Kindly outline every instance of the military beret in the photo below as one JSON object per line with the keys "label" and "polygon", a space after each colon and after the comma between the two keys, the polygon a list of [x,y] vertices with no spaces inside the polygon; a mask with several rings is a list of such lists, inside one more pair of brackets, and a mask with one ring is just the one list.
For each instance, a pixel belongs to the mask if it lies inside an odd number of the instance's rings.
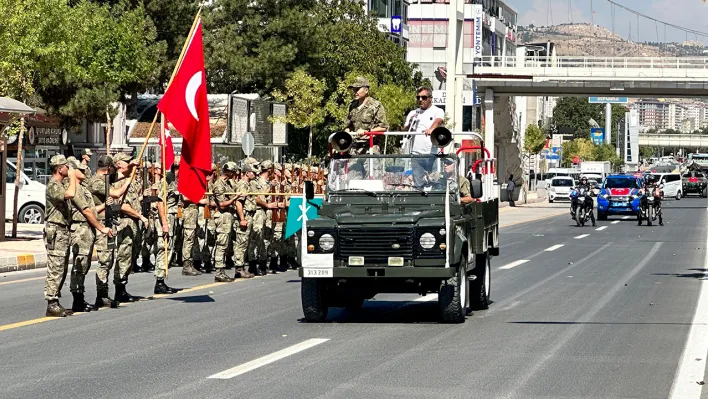
{"label": "military beret", "polygon": [[264,160],[266,161],[261,162],[260,167],[261,165],[261,169],[266,170],[264,169],[269,169],[274,166],[274,164],[273,162],[269,160]]}
{"label": "military beret", "polygon": [[116,162],[130,162],[133,158],[132,156],[127,154],[123,152],[119,152],[113,156],[113,160]]}
{"label": "military beret", "polygon": [[97,165],[100,169],[101,168],[114,166],[114,161],[112,157],[108,155],[102,155],[98,158]]}
{"label": "military beret", "polygon": [[50,162],[50,166],[57,166],[64,165],[68,163],[67,158],[60,154],[58,154],[51,157]]}

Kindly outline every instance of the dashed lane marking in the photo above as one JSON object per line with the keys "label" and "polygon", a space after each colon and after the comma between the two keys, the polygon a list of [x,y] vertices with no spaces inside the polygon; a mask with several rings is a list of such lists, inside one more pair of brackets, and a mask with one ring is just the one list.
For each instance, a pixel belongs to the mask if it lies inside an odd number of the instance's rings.
{"label": "dashed lane marking", "polygon": [[591,234],[585,234],[577,236],[576,235],[575,239],[581,239],[589,236]]}
{"label": "dashed lane marking", "polygon": [[602,231],[608,228],[606,227],[608,226],[602,226],[598,228],[597,227],[596,231]]}
{"label": "dashed lane marking", "polygon": [[499,267],[499,270],[506,270],[511,269],[518,266],[523,264],[529,262],[529,260],[519,260],[514,262],[513,262],[501,267]]}
{"label": "dashed lane marking", "polygon": [[564,246],[564,244],[559,244],[555,245],[544,250],[547,252],[551,252],[556,250]]}
{"label": "dashed lane marking", "polygon": [[329,339],[314,338],[316,339],[310,339],[273,353],[243,364],[213,375],[207,377],[210,379],[230,379],[269,364],[311,348],[328,341]]}
{"label": "dashed lane marking", "polygon": [[630,218],[630,216],[625,216],[621,219],[626,220]]}
{"label": "dashed lane marking", "polygon": [[614,221],[610,224],[616,224],[620,223],[620,221]]}

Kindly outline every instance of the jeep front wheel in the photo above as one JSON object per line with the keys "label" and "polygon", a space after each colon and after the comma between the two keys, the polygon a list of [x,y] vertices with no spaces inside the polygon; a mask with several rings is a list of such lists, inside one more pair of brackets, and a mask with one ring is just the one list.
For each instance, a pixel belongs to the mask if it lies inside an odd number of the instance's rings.
{"label": "jeep front wheel", "polygon": [[301,298],[303,311],[305,320],[309,322],[321,322],[325,321],[328,313],[328,305],[326,299],[326,285],[324,280],[317,278],[302,278],[301,289]]}
{"label": "jeep front wheel", "polygon": [[475,256],[475,266],[474,273],[477,278],[470,283],[470,306],[472,310],[485,310],[489,308],[490,303],[491,281],[491,274],[490,259],[487,253]]}
{"label": "jeep front wheel", "polygon": [[444,323],[461,323],[465,321],[467,311],[469,284],[466,274],[466,260],[464,257],[459,265],[455,276],[442,282],[439,290],[438,299],[441,318]]}

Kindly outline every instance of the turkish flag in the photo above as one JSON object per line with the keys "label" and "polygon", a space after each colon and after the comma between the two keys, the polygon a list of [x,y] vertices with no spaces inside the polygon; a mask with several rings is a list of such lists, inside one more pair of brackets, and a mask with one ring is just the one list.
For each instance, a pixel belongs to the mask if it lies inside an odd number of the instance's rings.
{"label": "turkish flag", "polygon": [[171,84],[158,104],[160,110],[170,122],[182,135],[183,139],[178,184],[178,190],[192,202],[197,202],[203,198],[207,185],[206,175],[211,174],[211,166],[212,156],[211,152],[209,112],[207,99],[201,19],[197,21],[193,35],[189,38],[188,46],[181,64]]}
{"label": "turkish flag", "polygon": [[164,154],[164,159],[163,159],[165,171],[170,170],[174,162],[174,149],[172,139],[168,128],[167,127],[166,119],[163,116],[161,123],[161,133],[159,139],[159,144],[161,148],[163,147],[161,154]]}

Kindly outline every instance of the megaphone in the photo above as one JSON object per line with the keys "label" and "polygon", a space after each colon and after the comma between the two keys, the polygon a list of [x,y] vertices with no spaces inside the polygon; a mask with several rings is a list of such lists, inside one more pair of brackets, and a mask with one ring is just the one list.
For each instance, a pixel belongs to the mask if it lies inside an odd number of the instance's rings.
{"label": "megaphone", "polygon": [[448,129],[442,126],[439,126],[433,130],[430,137],[432,144],[440,148],[446,147],[452,140],[452,132]]}
{"label": "megaphone", "polygon": [[343,131],[341,132],[333,133],[328,140],[334,150],[338,152],[347,152],[352,146],[354,141],[352,135],[347,132]]}

